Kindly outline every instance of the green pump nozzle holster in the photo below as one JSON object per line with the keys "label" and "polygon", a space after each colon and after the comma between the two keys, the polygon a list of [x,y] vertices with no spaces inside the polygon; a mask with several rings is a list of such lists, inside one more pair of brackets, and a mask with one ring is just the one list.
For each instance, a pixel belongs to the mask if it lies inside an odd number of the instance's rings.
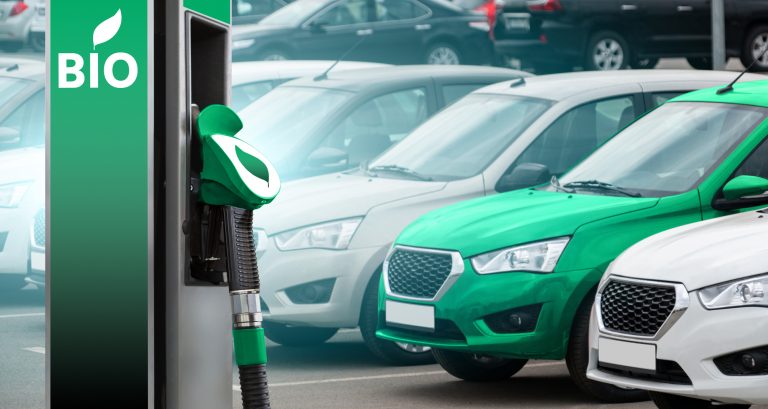
{"label": "green pump nozzle holster", "polygon": [[[272,201],[280,191],[280,178],[271,163],[252,146],[235,136],[244,126],[235,112],[223,105],[211,105],[203,110],[197,118],[196,125],[200,140],[203,167],[200,176],[199,200],[211,207],[208,222],[209,226],[223,226],[223,232],[228,282],[232,305],[233,332],[235,359],[240,372],[241,388],[244,409],[270,408],[266,374],[266,345],[263,331],[259,292],[260,287],[252,226],[252,211]],[[212,240],[220,240],[218,233],[210,234]]]}

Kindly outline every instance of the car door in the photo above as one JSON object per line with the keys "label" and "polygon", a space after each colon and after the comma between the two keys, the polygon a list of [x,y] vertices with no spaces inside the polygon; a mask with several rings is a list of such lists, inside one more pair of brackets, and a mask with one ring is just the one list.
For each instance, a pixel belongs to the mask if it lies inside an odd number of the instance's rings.
{"label": "car door", "polygon": [[637,37],[644,39],[645,46],[643,47],[646,54],[680,56],[695,54],[709,54],[711,25],[710,18],[710,0],[623,0],[622,9],[634,8],[640,13],[638,18],[633,21],[634,27],[641,34]]}
{"label": "car door", "polygon": [[360,60],[363,55],[361,51],[362,44],[357,43],[373,33],[370,21],[372,17],[370,0],[342,0],[331,4],[306,21],[294,38],[294,43],[298,50],[299,55],[306,59],[325,59],[336,60],[349,51],[345,58],[347,60]]}
{"label": "car door", "polygon": [[374,0],[375,20],[372,26],[373,32],[370,38],[362,47],[364,52],[370,54],[370,59],[392,63],[414,63],[423,61],[422,33],[430,30],[431,26],[427,20],[432,12],[426,5],[415,0]]}

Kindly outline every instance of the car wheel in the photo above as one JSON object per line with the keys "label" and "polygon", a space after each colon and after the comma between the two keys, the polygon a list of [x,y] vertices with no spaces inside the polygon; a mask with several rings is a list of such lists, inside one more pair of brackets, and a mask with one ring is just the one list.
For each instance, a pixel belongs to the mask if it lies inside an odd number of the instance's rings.
{"label": "car wheel", "polygon": [[45,36],[43,35],[30,35],[29,42],[34,51],[39,52],[44,52],[45,50]]}
{"label": "car wheel", "polygon": [[433,355],[442,368],[455,377],[466,381],[475,382],[494,382],[506,380],[513,376],[523,368],[528,361],[523,359],[512,359],[476,354],[438,349],[434,349]]}
{"label": "car wheel", "polygon": [[280,61],[289,60],[290,58],[289,54],[283,50],[277,49],[268,49],[258,54],[257,60],[268,61]]}
{"label": "car wheel", "polygon": [[426,63],[434,65],[457,65],[461,64],[461,55],[455,46],[447,43],[438,43],[429,47],[426,56]]}
{"label": "car wheel", "polygon": [[566,362],[571,378],[582,391],[601,401],[608,403],[620,403],[646,401],[650,398],[646,391],[620,388],[615,386],[590,380],[586,375],[589,359],[589,326],[591,310],[594,298],[594,293],[590,293],[582,303],[577,311],[571,331],[566,358]]}
{"label": "car wheel", "polygon": [[726,409],[747,409],[751,407],[751,405],[716,405],[708,401],[669,394],[654,392],[648,392],[656,406],[660,409],[705,409],[709,408]]}
{"label": "car wheel", "polygon": [[424,346],[406,343],[398,343],[381,339],[375,336],[378,319],[378,292],[380,277],[380,272],[373,276],[366,289],[361,309],[360,328],[365,344],[372,354],[378,358],[386,362],[397,365],[421,365],[434,363],[434,359],[431,352],[431,348]]}
{"label": "car wheel", "polygon": [[335,335],[338,330],[337,328],[321,328],[292,326],[276,323],[264,322],[264,330],[265,336],[274,342],[284,346],[295,347],[302,347],[313,346],[322,344]]}
{"label": "car wheel", "polygon": [[585,62],[585,69],[590,70],[605,71],[625,69],[629,66],[629,56],[631,55],[628,44],[621,35],[613,31],[606,30],[595,33],[591,38],[588,44]]}
{"label": "car wheel", "polygon": [[689,57],[685,59],[694,69],[701,70],[709,70],[713,69],[712,58],[708,57]]}
{"label": "car wheel", "polygon": [[656,67],[659,61],[659,58],[636,58],[631,62],[630,66],[635,69],[652,69]]}
{"label": "car wheel", "polygon": [[751,66],[750,71],[757,72],[763,72],[768,71],[768,53],[763,54],[763,52],[768,45],[768,25],[762,25],[752,29],[746,37],[744,45],[741,52],[740,60],[745,67],[749,67],[754,61],[754,65]]}

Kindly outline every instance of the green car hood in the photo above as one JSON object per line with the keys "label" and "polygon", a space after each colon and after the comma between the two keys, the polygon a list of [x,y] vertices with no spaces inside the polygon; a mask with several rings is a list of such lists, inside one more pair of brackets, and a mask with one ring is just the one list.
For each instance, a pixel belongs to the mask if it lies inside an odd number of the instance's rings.
{"label": "green car hood", "polygon": [[459,251],[464,258],[510,246],[557,237],[572,235],[580,226],[598,220],[655,206],[659,198],[638,198],[564,193],[533,190],[520,190],[512,192],[466,201],[428,213],[409,225],[399,236],[396,243],[402,245]]}

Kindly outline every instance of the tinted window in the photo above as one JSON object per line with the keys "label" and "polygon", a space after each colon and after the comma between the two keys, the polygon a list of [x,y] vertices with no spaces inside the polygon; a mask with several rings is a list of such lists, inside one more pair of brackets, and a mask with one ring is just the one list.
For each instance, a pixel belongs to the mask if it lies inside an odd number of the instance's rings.
{"label": "tinted window", "polygon": [[368,21],[368,10],[366,0],[348,0],[340,3],[321,13],[313,22],[316,24],[330,26],[339,26],[364,23]]}
{"label": "tinted window", "polygon": [[19,141],[15,143],[4,144],[0,144],[0,150],[4,150],[21,147],[41,145],[44,143],[45,133],[44,100],[44,93],[40,90],[22,104],[0,124],[0,128],[5,132],[9,131],[18,133]]}
{"label": "tinted window", "polygon": [[256,82],[238,85],[232,88],[231,104],[233,109],[237,111],[243,108],[252,102],[260,98],[270,91],[274,88],[272,81],[262,81],[260,82]]}
{"label": "tinted window", "polygon": [[768,178],[768,140],[766,140],[756,149],[751,153],[747,160],[743,162],[736,172],[734,176],[746,175],[763,177],[764,178]]}
{"label": "tinted window", "polygon": [[349,162],[353,166],[376,157],[393,144],[399,141],[413,129],[427,118],[426,90],[422,88],[416,88],[379,96],[365,103],[356,109],[344,120],[337,127],[324,142],[323,146],[344,150],[349,156]]}
{"label": "tinted window", "polygon": [[442,89],[445,105],[449,105],[473,91],[485,85],[483,84],[462,84],[458,85],[444,85]]}
{"label": "tinted window", "polygon": [[559,118],[542,133],[526,150],[518,159],[512,167],[524,163],[536,163],[546,165],[552,174],[560,175],[590,154],[599,146],[618,131],[630,123],[635,117],[634,99],[631,95],[582,105],[567,112]]}
{"label": "tinted window", "polygon": [[426,8],[410,0],[376,0],[376,7],[378,19],[380,21],[388,21],[405,20],[417,18],[428,15]]}
{"label": "tinted window", "polygon": [[660,92],[651,94],[651,108],[655,108],[661,105],[671,99],[685,92]]}

